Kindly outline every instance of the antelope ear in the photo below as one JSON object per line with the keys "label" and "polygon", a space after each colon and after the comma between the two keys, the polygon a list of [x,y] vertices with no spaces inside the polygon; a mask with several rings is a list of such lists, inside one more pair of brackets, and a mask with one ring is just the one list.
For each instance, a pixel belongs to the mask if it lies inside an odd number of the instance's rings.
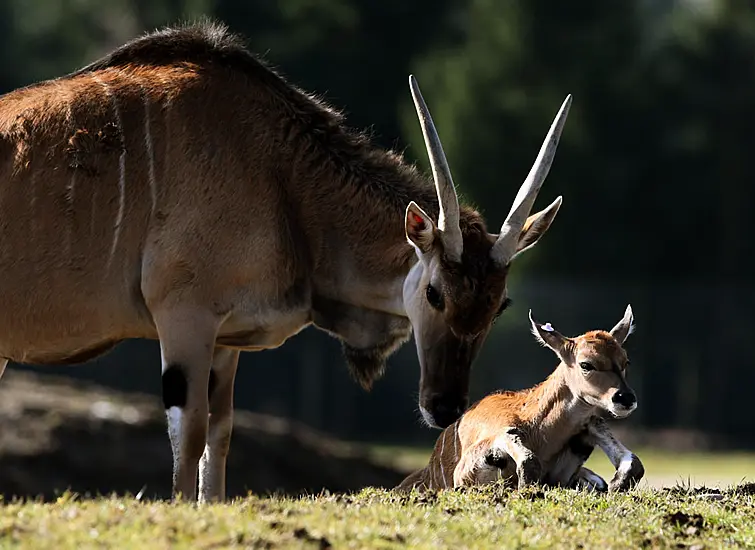
{"label": "antelope ear", "polygon": [[547,232],[556,216],[562,203],[562,198],[560,195],[553,203],[543,210],[532,215],[527,218],[519,237],[516,250],[509,263],[521,253],[534,247],[543,235]]}
{"label": "antelope ear", "polygon": [[529,310],[529,317],[532,332],[538,342],[554,351],[559,357],[563,361],[568,364],[572,363],[568,344],[570,340],[564,336],[553,328],[550,323],[540,324],[533,319],[531,310]]}
{"label": "antelope ear", "polygon": [[436,236],[436,225],[426,213],[413,201],[407,207],[405,219],[405,230],[408,241],[422,254],[428,253],[432,249]]}
{"label": "antelope ear", "polygon": [[611,329],[610,334],[621,344],[623,344],[629,335],[634,331],[635,327],[633,315],[633,311],[630,304],[628,305],[625,311],[624,317]]}

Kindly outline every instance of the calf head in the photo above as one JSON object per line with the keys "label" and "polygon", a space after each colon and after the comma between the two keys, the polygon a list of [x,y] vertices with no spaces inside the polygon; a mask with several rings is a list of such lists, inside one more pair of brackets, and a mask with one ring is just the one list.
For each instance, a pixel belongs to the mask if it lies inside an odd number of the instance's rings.
{"label": "calf head", "polygon": [[636,395],[627,382],[626,377],[629,360],[623,345],[627,337],[634,329],[633,310],[628,304],[623,318],[608,332],[600,330],[591,331],[574,338],[567,338],[553,328],[550,323],[542,324],[535,322],[530,311],[530,320],[535,337],[544,345],[553,350],[561,360],[565,368],[565,380],[573,394],[584,402],[607,412],[617,418],[628,417],[637,407]]}

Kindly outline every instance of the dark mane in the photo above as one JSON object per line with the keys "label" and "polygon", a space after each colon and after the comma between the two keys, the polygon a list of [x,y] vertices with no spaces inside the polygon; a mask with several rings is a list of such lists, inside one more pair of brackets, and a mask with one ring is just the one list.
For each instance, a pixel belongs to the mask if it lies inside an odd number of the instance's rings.
{"label": "dark mane", "polygon": [[74,76],[114,67],[137,66],[168,66],[183,63],[191,63],[200,65],[209,64],[240,70],[246,73],[272,72],[262,61],[248,51],[243,38],[230,32],[227,26],[207,20],[201,22],[166,28],[149,33],[129,41],[112,52],[69,75]]}
{"label": "dark mane", "polygon": [[318,97],[307,93],[290,83],[278,72],[248,50],[244,38],[229,31],[226,25],[206,20],[158,30],[132,40],[100,59],[68,75],[73,77],[111,68],[124,68],[137,66],[166,67],[190,64],[198,66],[223,68],[241,73],[262,85],[280,99],[279,103],[292,121],[298,121],[297,128],[289,127],[289,138],[302,138],[316,141],[328,150],[344,171],[354,177],[348,178],[358,185],[360,181],[369,182],[369,187],[403,209],[413,199],[435,216],[438,212],[437,201],[432,185],[397,153],[383,150],[372,143],[372,135],[348,127],[341,112],[333,108]]}
{"label": "dark mane", "polygon": [[[412,199],[422,206],[433,218],[438,216],[437,196],[431,183],[398,153],[384,150],[375,145],[369,133],[355,130],[347,126],[343,114],[315,95],[309,94],[289,82],[277,71],[247,49],[245,39],[229,31],[226,25],[206,20],[157,30],[132,40],[105,56],[68,75],[73,77],[111,68],[124,68],[137,66],[166,67],[190,64],[198,66],[222,68],[242,73],[262,85],[279,99],[279,103],[297,127],[289,127],[289,137],[315,141],[326,150],[350,183],[376,193],[403,211]],[[462,206],[462,232],[484,233],[484,222],[474,209]]]}

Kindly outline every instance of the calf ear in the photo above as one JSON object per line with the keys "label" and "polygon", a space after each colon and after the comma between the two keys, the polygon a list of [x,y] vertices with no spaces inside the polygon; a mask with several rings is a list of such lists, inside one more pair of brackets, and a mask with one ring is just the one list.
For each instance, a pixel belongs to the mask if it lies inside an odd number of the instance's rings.
{"label": "calf ear", "polygon": [[570,365],[573,361],[569,345],[570,340],[554,329],[550,323],[540,324],[533,319],[531,310],[529,310],[529,317],[532,332],[536,339],[543,345],[549,348],[556,353],[563,362]]}
{"label": "calf ear", "polygon": [[633,311],[630,304],[625,310],[624,317],[611,329],[610,334],[621,344],[623,344],[629,335],[634,331],[635,327],[633,315]]}
{"label": "calf ear", "polygon": [[427,214],[412,200],[406,209],[405,226],[406,236],[409,242],[417,249],[420,254],[425,254],[431,251],[437,235],[437,229],[435,224]]}

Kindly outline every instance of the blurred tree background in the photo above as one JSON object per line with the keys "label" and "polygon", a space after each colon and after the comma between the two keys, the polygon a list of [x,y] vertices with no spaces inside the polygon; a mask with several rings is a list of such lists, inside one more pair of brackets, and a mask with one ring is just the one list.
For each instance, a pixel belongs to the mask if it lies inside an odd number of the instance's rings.
{"label": "blurred tree background", "polygon": [[[748,406],[755,375],[750,345],[755,328],[755,225],[750,124],[755,120],[755,4],[747,0],[589,0],[567,3],[544,0],[279,0],[0,0],[0,92],[72,71],[139,34],[164,25],[208,15],[246,36],[250,48],[280,70],[289,80],[345,111],[352,126],[372,128],[380,145],[397,148],[426,169],[426,157],[408,88],[407,74],[416,73],[440,132],[461,195],[481,208],[493,231],[500,225],[564,96],[571,92],[575,100],[553,168],[537,204],[542,207],[561,194],[565,202],[549,234],[513,270],[510,291],[515,303],[492,332],[473,371],[473,400],[496,388],[520,388],[538,382],[556,365],[555,357],[535,343],[527,331],[527,309],[569,335],[614,325],[631,301],[638,329],[627,343],[633,364],[630,379],[639,395],[639,409],[628,422],[639,428],[671,427],[702,431],[737,447],[755,446],[755,418]],[[368,395],[349,379],[336,342],[310,328],[276,350],[243,354],[236,392],[236,406],[294,417],[346,439],[428,442],[438,434],[420,426],[415,403],[419,370],[412,342],[392,358],[388,374]],[[96,362],[55,371],[134,390],[159,391],[159,352],[155,342],[132,342]]]}

